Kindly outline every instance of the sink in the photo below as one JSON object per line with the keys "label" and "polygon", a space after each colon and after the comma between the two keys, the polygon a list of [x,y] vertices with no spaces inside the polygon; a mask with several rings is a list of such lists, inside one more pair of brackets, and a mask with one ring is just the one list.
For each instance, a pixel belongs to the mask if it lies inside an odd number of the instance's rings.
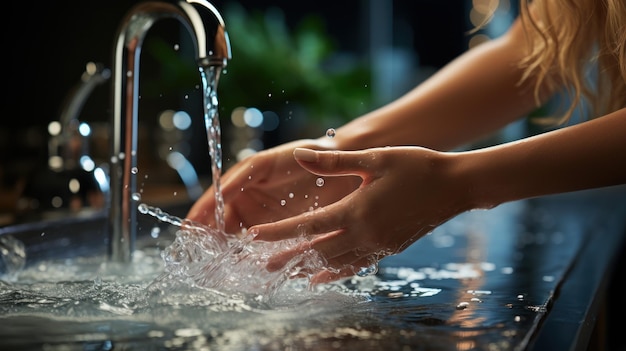
{"label": "sink", "polygon": [[[598,285],[587,283],[575,289],[562,288],[578,281],[574,273],[589,249],[599,245],[604,255],[592,254],[593,262],[607,262],[604,271],[609,272],[611,257],[617,256],[626,232],[624,186],[604,191],[593,191],[514,202],[486,211],[472,211],[453,218],[400,254],[383,259],[375,276],[356,277],[311,289],[296,282],[285,285],[275,299],[265,301],[260,294],[240,294],[195,286],[193,282],[159,279],[167,265],[162,256],[180,232],[180,228],[161,222],[150,216],[139,216],[137,248],[130,267],[108,261],[104,214],[86,218],[62,219],[0,228],[0,238],[9,238],[22,244],[26,257],[24,267],[0,274],[0,346],[8,348],[49,348],[102,350],[125,349],[198,349],[243,350],[326,349],[399,350],[425,347],[430,350],[540,350],[545,344],[536,344],[536,334],[552,334],[544,329],[559,312],[555,308],[566,295],[589,289],[598,294]],[[568,333],[567,343],[587,343],[583,333]],[[173,213],[185,213],[185,208],[166,208]],[[574,308],[578,311],[588,311],[592,303]],[[561,329],[569,323],[557,323]],[[576,298],[577,303],[583,304],[585,300]],[[591,240],[600,236],[606,240]]]}

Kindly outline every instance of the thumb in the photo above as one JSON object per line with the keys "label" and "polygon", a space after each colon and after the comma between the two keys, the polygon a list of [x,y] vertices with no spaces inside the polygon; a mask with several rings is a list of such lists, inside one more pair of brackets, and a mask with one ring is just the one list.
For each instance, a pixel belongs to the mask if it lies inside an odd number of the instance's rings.
{"label": "thumb", "polygon": [[302,167],[315,174],[328,176],[339,175],[363,175],[365,171],[370,165],[369,161],[371,158],[361,151],[318,151],[310,149],[300,148],[296,148],[293,153],[296,160]]}

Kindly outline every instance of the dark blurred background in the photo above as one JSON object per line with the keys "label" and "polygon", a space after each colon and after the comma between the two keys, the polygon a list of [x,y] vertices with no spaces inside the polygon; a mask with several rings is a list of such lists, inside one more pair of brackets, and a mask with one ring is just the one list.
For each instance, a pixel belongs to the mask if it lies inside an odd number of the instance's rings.
{"label": "dark blurred background", "polygon": [[[233,57],[220,80],[218,92],[225,167],[258,150],[301,137],[318,137],[325,131],[398,97],[476,43],[501,34],[509,25],[516,6],[507,1],[431,0],[399,0],[393,1],[361,0],[304,2],[283,0],[251,1],[212,0],[223,15],[230,38]],[[0,125],[0,226],[40,218],[43,211],[68,208],[70,201],[58,193],[57,187],[66,187],[68,178],[77,179],[109,161],[110,80],[98,85],[83,100],[77,119],[88,131],[74,127],[92,166],[76,174],[68,161],[57,163],[59,146],[50,141],[64,129],[62,112],[90,63],[96,63],[107,69],[111,67],[116,30],[127,11],[139,1],[50,1],[38,3],[15,1],[10,4],[13,21],[3,23],[4,51],[11,65],[5,80],[8,96]],[[185,44],[186,33],[177,23],[165,21],[154,26],[143,44],[140,80],[140,168],[145,189],[162,187],[165,191],[145,191],[147,201],[170,201],[174,193],[178,198],[189,197],[190,185],[181,181],[181,174],[172,167],[163,167],[169,154],[176,152],[190,162],[203,188],[210,184],[210,165],[202,117],[200,81],[192,56]],[[496,6],[501,10],[489,26],[477,33],[468,34],[488,6]],[[74,202],[74,209],[101,206],[101,202],[86,195]],[[246,124],[242,116],[261,116],[256,125]],[[175,111],[184,111],[182,124],[173,123]],[[84,181],[79,192],[94,188]]]}

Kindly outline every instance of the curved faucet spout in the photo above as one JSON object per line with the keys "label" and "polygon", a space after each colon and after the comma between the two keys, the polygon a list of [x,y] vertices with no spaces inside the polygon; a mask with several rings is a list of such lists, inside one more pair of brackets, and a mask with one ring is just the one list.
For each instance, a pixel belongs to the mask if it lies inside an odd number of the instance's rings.
{"label": "curved faucet spout", "polygon": [[110,176],[111,193],[109,213],[109,256],[112,261],[121,262],[131,262],[136,234],[137,203],[132,198],[136,194],[138,109],[139,91],[139,71],[141,47],[145,36],[154,23],[164,18],[175,18],[188,30],[194,46],[198,67],[212,67],[218,73],[224,68],[231,57],[230,44],[223,20],[220,14],[212,4],[205,0],[185,0],[173,3],[157,1],[141,3],[130,9],[119,27],[114,47],[113,78],[112,142]]}

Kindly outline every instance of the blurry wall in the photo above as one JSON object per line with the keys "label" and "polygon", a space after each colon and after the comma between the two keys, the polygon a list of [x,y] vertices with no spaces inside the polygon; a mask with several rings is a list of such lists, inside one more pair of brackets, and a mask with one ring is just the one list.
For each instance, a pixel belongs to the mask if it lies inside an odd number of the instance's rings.
{"label": "blurry wall", "polygon": [[[263,131],[257,148],[268,147],[296,137],[312,136],[399,96],[465,50],[470,42],[466,32],[471,26],[468,17],[471,2],[463,0],[405,0],[389,1],[365,0],[300,2],[284,0],[266,0],[242,1],[215,0],[211,2],[223,13],[228,30],[233,7],[243,11],[248,21],[261,19],[267,25],[275,19],[291,33],[302,29],[304,21],[317,21],[316,38],[329,43],[330,52],[319,60],[319,70],[311,70],[311,75],[330,76],[324,83],[361,87],[352,98],[360,102],[360,109],[332,95],[337,93],[321,85],[302,89],[279,70],[274,71],[253,57],[245,60],[244,47],[237,47],[245,38],[262,39],[257,32],[230,34],[233,47],[233,59],[220,83],[221,115],[225,129],[230,128],[231,112],[238,107],[257,108],[262,112],[271,111],[276,113],[281,123],[279,128]],[[14,21],[3,21],[4,55],[9,57],[5,83],[9,96],[5,98],[5,110],[0,123],[0,213],[11,211],[12,202],[19,191],[38,172],[47,167],[48,147],[48,124],[58,119],[65,98],[78,82],[88,62],[97,62],[111,68],[114,35],[120,22],[127,10],[140,1],[129,0],[122,2],[98,1],[51,1],[39,3],[16,1],[10,4]],[[147,76],[142,83],[142,110],[154,109],[150,123],[156,126],[158,111],[179,103],[184,106],[198,103],[198,97],[190,96],[187,88],[159,91],[159,84],[184,85],[164,72],[163,61],[152,54],[159,51],[160,38],[181,40],[175,28],[164,25],[161,30],[155,29],[157,39],[147,39],[142,58],[146,56],[142,74]],[[105,130],[110,116],[110,83],[95,88],[83,108],[79,118]],[[187,147],[200,175],[209,174],[203,128],[192,132],[201,139]],[[93,151],[102,163],[107,161],[108,145],[106,134],[101,136]],[[295,109],[300,105],[310,109],[297,119]],[[289,98],[277,99],[279,93],[290,94]],[[288,90],[277,83],[292,84]],[[317,105],[316,112],[311,112],[310,105]],[[236,155],[231,155],[229,161],[236,162]],[[223,138],[232,137],[227,130]]]}

